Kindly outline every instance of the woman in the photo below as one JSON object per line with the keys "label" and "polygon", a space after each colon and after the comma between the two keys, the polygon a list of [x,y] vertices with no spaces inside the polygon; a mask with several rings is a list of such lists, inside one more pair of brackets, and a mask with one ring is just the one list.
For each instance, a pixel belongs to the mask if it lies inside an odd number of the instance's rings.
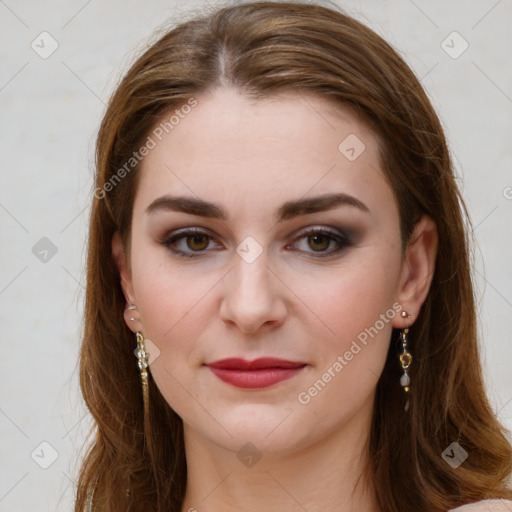
{"label": "woman", "polygon": [[511,510],[511,447],[485,396],[476,342],[476,320],[463,201],[456,186],[442,127],[417,79],[393,49],[371,30],[339,12],[310,4],[262,2],[223,9],[170,30],[141,56],[124,78],[111,99],[98,136],[96,185],[90,227],[85,328],[81,357],[81,387],[96,424],[96,436],[81,470],[75,510],[114,511],[343,510],[387,511]]}

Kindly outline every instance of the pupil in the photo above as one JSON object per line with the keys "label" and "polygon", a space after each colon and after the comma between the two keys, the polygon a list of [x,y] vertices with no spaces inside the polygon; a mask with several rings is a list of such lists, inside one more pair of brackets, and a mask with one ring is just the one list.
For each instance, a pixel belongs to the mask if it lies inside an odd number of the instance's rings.
{"label": "pupil", "polygon": [[[189,247],[192,249],[203,249],[208,245],[204,243],[206,238],[204,235],[194,235],[188,238],[193,240],[190,242]],[[201,240],[203,240],[203,243],[201,243]]]}
{"label": "pupil", "polygon": [[[317,249],[323,249],[327,248],[329,242],[326,236],[321,234],[316,234],[318,235],[313,235],[308,238],[311,240],[313,240],[313,244],[316,244]],[[322,245],[322,239],[324,243]],[[311,247],[314,248],[315,248],[315,247]]]}

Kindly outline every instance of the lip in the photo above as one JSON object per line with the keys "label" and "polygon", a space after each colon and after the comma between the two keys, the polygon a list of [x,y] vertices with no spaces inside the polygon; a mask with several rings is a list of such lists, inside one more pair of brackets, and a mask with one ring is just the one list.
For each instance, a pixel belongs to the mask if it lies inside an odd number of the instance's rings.
{"label": "lip", "polygon": [[302,362],[296,362],[274,358],[266,357],[250,361],[240,358],[229,358],[220,360],[206,364],[210,369],[214,375],[224,382],[240,388],[251,389],[259,389],[269,387],[274,385],[281,381],[289,379],[298,374],[307,364]]}

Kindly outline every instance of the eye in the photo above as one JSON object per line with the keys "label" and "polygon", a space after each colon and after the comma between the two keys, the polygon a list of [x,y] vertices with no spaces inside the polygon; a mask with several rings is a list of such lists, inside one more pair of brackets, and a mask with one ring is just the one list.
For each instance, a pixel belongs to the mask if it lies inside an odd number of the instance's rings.
{"label": "eye", "polygon": [[174,253],[180,256],[191,257],[201,256],[209,248],[212,238],[208,233],[197,228],[190,228],[172,234],[165,239],[161,243]]}
{"label": "eye", "polygon": [[328,256],[339,252],[352,244],[350,237],[343,233],[326,228],[310,228],[299,234],[299,235],[295,240],[295,245],[299,246],[299,250],[311,253],[317,253],[319,257]]}
{"label": "eye", "polygon": [[[340,231],[323,227],[321,228],[309,228],[298,235],[295,239],[293,244],[286,246],[287,249],[294,246],[300,251],[313,254],[317,257],[324,257],[332,255],[341,251],[352,244],[351,238],[347,235]],[[223,248],[220,244],[216,244],[213,249],[214,238],[207,232],[198,228],[188,228],[172,233],[160,243],[173,253],[182,257],[199,257],[205,255],[211,250],[218,250]]]}

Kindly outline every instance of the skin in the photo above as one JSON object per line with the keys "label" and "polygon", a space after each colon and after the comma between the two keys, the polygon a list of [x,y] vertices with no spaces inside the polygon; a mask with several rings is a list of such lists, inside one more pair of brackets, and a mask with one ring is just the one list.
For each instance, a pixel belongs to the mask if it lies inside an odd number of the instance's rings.
{"label": "skin", "polygon": [[[393,328],[412,326],[427,295],[433,273],[437,242],[435,224],[425,216],[418,224],[404,254],[401,246],[398,211],[394,195],[382,172],[376,136],[349,111],[319,97],[289,92],[266,100],[251,101],[233,89],[218,88],[197,97],[198,105],[144,158],[133,210],[130,250],[125,251],[116,233],[112,246],[127,302],[138,307],[124,316],[132,332],[141,331],[157,356],[150,364],[151,376],[169,404],[183,418],[188,472],[187,491],[182,511],[280,510],[285,511],[380,510],[364,471],[375,389],[385,361]],[[262,390],[240,389],[219,380],[204,364],[231,356],[250,360],[269,356],[308,363],[295,377]],[[337,192],[347,194],[365,204],[368,211],[347,204],[277,222],[273,214],[284,202]],[[305,405],[298,400],[299,393],[307,391],[351,346],[361,332],[375,324],[388,311],[386,323],[336,375]],[[161,208],[148,213],[148,206],[165,194],[197,198],[218,204],[227,214],[225,221]],[[200,228],[211,237],[181,238],[172,247],[202,255],[190,258],[173,254],[165,243],[171,232],[191,227]],[[335,239],[301,235],[306,227],[328,227],[350,234],[350,243],[338,245]],[[349,134],[356,134],[366,149],[352,162],[337,147]],[[254,237],[263,252],[250,264],[235,251],[247,236]],[[236,456],[241,451],[261,460],[250,466]],[[394,303],[408,312],[409,318],[388,314]]]}

